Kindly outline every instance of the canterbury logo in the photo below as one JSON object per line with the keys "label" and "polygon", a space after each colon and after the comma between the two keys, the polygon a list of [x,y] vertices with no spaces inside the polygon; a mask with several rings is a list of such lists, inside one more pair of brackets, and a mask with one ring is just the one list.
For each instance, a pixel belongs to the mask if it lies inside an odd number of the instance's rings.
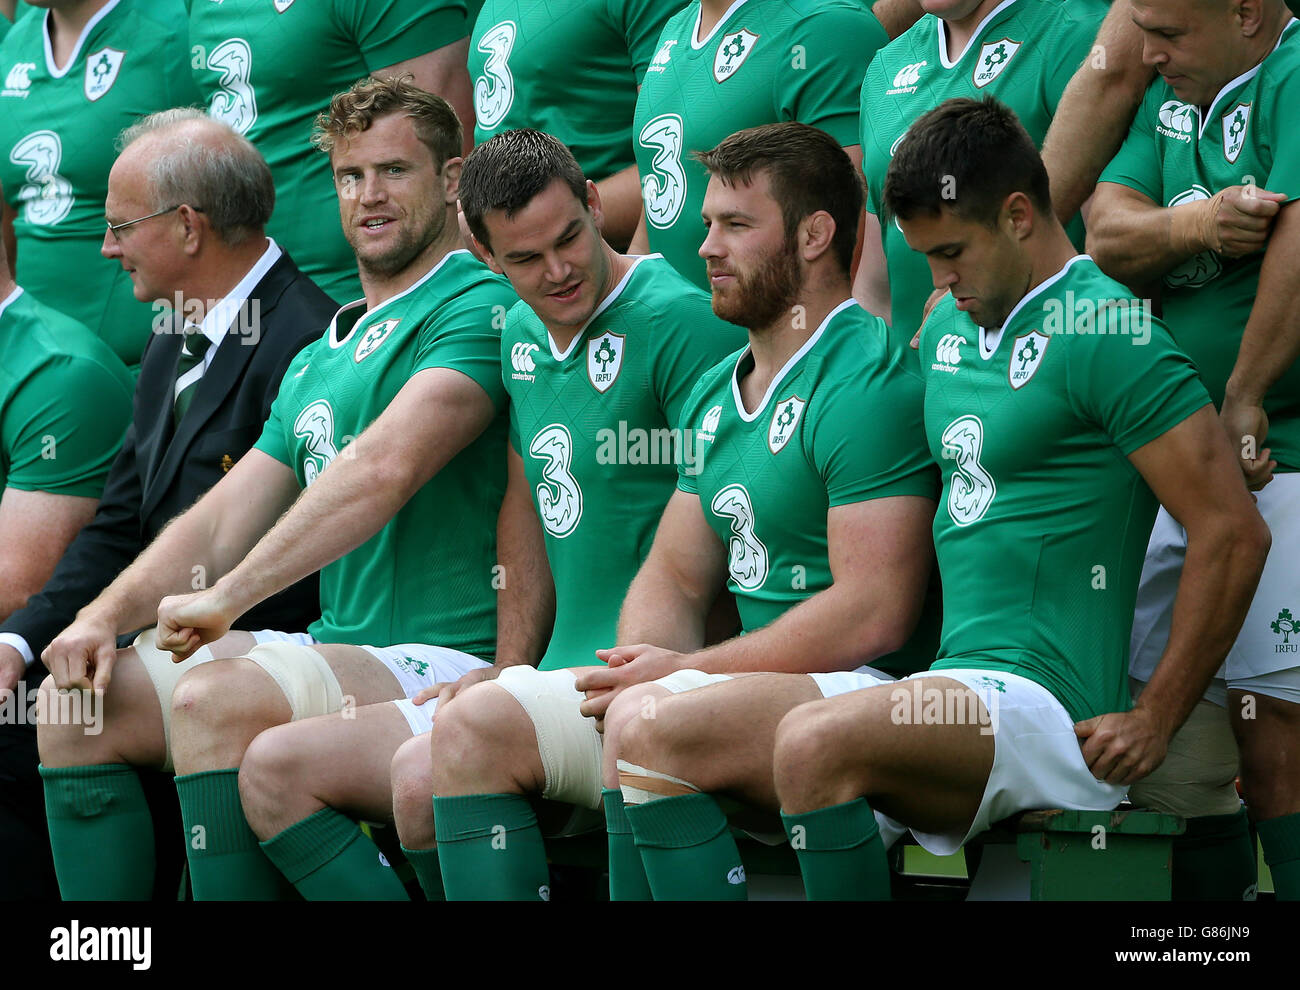
{"label": "canterbury logo", "polygon": [[31,84],[28,76],[31,71],[35,70],[37,64],[28,62],[21,62],[15,64],[7,74],[5,82],[5,89],[11,91],[25,91],[29,89]]}
{"label": "canterbury logo", "polygon": [[953,334],[947,334],[940,339],[936,351],[936,360],[951,365],[958,365],[961,359],[960,346],[966,342],[963,336]]}
{"label": "canterbury logo", "polygon": [[906,87],[918,85],[921,68],[927,65],[926,60],[917,63],[909,64],[902,67],[895,76],[893,82],[894,87]]}
{"label": "canterbury logo", "polygon": [[1158,113],[1159,122],[1164,126],[1181,134],[1189,134],[1193,131],[1195,124],[1194,114],[1198,111],[1193,105],[1174,100],[1164,102]]}
{"label": "canterbury logo", "polygon": [[533,343],[517,343],[512,346],[511,353],[511,362],[514,370],[526,373],[531,373],[535,371],[535,364],[532,357],[532,352],[538,350],[540,345]]}

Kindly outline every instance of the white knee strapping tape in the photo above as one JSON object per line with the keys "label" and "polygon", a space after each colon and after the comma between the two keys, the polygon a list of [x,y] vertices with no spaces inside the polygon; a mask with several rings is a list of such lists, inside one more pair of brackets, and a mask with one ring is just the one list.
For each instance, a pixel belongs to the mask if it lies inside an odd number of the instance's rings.
{"label": "white knee strapping tape", "polygon": [[[637,805],[677,795],[635,786],[637,782],[662,781],[693,793],[699,793],[699,788],[683,779],[636,765],[623,760],[618,760],[617,765],[624,805]],[[671,786],[668,790],[676,789]]]}
{"label": "white knee strapping tape", "polygon": [[684,668],[676,671],[651,683],[663,688],[675,694],[734,679],[732,675],[707,673],[703,671],[691,668]]}
{"label": "white knee strapping tape", "polygon": [[266,642],[255,646],[244,655],[271,676],[289,701],[294,721],[340,711],[343,703],[341,687],[336,676],[323,656],[311,647],[285,642]]}
{"label": "white knee strapping tape", "polygon": [[1241,805],[1234,783],[1239,769],[1239,755],[1228,714],[1223,708],[1202,699],[1171,741],[1165,760],[1154,772],[1131,786],[1129,792],[1133,804],[1185,817],[1234,814]]}
{"label": "white knee strapping tape", "polygon": [[507,667],[494,681],[484,682],[505,689],[521,706],[533,724],[545,777],[543,797],[596,810],[602,808],[601,789],[602,742],[593,719],[582,716],[578,709],[586,697],[574,688],[575,675],[566,669],[542,672],[527,666]]}
{"label": "white knee strapping tape", "polygon": [[173,769],[170,734],[171,724],[172,695],[181,676],[198,666],[215,659],[208,646],[203,646],[182,663],[173,663],[171,652],[159,650],[155,641],[155,630],[151,628],[140,633],[132,644],[154,686],[160,704],[166,751],[166,756],[163,770],[169,772]]}

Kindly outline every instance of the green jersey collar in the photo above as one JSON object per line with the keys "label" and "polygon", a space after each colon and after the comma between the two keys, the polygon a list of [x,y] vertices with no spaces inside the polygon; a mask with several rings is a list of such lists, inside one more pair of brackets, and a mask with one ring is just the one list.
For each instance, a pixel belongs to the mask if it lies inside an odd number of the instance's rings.
{"label": "green jersey collar", "polygon": [[979,39],[990,23],[1002,13],[1017,2],[1017,0],[1005,0],[987,14],[972,33],[965,46],[955,59],[949,60],[947,56],[948,49],[946,24],[942,18],[936,16],[938,53],[941,65],[946,69],[952,69],[960,63]]}
{"label": "green jersey collar", "polygon": [[85,43],[100,22],[118,6],[121,0],[110,0],[107,4],[91,17],[81,32],[65,65],[60,69],[56,67],[50,41],[49,22],[53,12],[46,10],[41,30],[47,70],[52,78],[59,79],[63,78],[77,62]]}
{"label": "green jersey collar", "polygon": [[562,363],[573,353],[578,344],[584,337],[591,324],[607,309],[614,303],[628,284],[640,263],[648,259],[662,259],[662,255],[657,253],[633,256],[633,262],[623,277],[610,293],[600,302],[591,315],[574,336],[564,351],[558,350],[548,328],[546,332],[547,340],[553,357],[557,363]]}
{"label": "green jersey collar", "polygon": [[337,349],[344,346],[350,339],[359,324],[378,313],[387,306],[415,291],[427,282],[442,268],[453,255],[469,254],[468,250],[461,248],[449,251],[423,276],[408,288],[382,301],[373,308],[365,311],[352,323],[346,336],[340,340],[337,336],[338,320],[345,312],[365,303],[365,299],[357,300],[342,307],[331,322],[327,338],[330,348]]}
{"label": "green jersey collar", "polygon": [[4,313],[11,304],[17,300],[24,290],[20,286],[16,286],[14,290],[6,297],[0,301],[0,318],[2,318]]}
{"label": "green jersey collar", "polygon": [[1027,304],[1044,293],[1057,282],[1064,278],[1073,266],[1082,260],[1091,262],[1091,258],[1085,254],[1079,254],[1070,258],[1058,272],[1046,279],[1024,295],[998,329],[992,330],[983,327],[979,327],[979,349],[981,358],[986,361],[993,357],[1008,328],[1012,325],[1016,317]]}
{"label": "green jersey collar", "polygon": [[[1217,107],[1238,89],[1248,83],[1261,69],[1267,56],[1249,70],[1230,81],[1220,90],[1204,113],[1197,108],[1200,115],[1200,126],[1198,130],[1198,140],[1203,137],[1205,128],[1209,121],[1214,118]],[[1294,26],[1298,23],[1296,18],[1292,17],[1285,24],[1274,47],[1268,54],[1276,52]]]}
{"label": "green jersey collar", "polygon": [[810,352],[835,317],[848,308],[859,305],[855,300],[849,297],[830,311],[819,326],[803,345],[791,356],[770,383],[759,404],[752,413],[746,411],[742,399],[739,385],[740,369],[743,363],[751,357],[752,348],[748,345],[738,357],[732,376],[732,393],[737,413],[744,422],[749,423],[759,418],[777,390],[805,355]]}
{"label": "green jersey collar", "polygon": [[691,48],[698,51],[708,45],[720,29],[724,26],[740,7],[744,5],[749,0],[735,0],[710,31],[707,37],[697,41],[702,17],[702,2],[698,7],[696,17],[689,38]]}

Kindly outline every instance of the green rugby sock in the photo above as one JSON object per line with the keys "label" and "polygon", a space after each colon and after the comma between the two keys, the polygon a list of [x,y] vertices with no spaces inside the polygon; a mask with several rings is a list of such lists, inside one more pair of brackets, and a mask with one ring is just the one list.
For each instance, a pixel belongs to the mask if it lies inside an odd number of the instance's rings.
{"label": "green rugby sock", "polygon": [[393,869],[384,862],[377,847],[354,820],[332,808],[326,807],[290,826],[259,845],[266,856],[308,901],[407,901],[409,897]]}
{"label": "green rugby sock", "polygon": [[782,812],[782,819],[798,859],[808,900],[890,900],[890,876],[886,854],[872,810],[865,799],[860,799],[801,814],[789,815]]}
{"label": "green rugby sock", "polygon": [[1277,900],[1282,901],[1300,901],[1300,812],[1269,819],[1256,821],[1255,826],[1263,851],[1265,861],[1269,867]]}
{"label": "green rugby sock", "polygon": [[660,900],[747,900],[747,888],[743,865],[725,816],[713,798],[707,794],[700,793],[658,799],[645,804],[625,806],[625,813],[632,830],[654,898]]}
{"label": "green rugby sock", "polygon": [[414,871],[417,879],[428,901],[439,902],[446,900],[437,848],[425,849],[411,849],[401,844],[401,850]]}
{"label": "green rugby sock", "polygon": [[155,874],[154,826],[136,769],[128,765],[114,764],[56,768],[38,767],[44,786],[49,834],[60,892],[63,900],[150,900]]}
{"label": "green rugby sock", "polygon": [[433,799],[438,856],[447,900],[550,900],[549,873],[544,845],[532,806],[526,798],[517,794],[476,794]]}
{"label": "green rugby sock", "polygon": [[1257,883],[1257,860],[1245,808],[1235,814],[1186,818],[1186,833],[1173,839],[1172,901],[1208,900],[1242,901]]}
{"label": "green rugby sock", "polygon": [[608,840],[609,877],[609,896],[611,901],[647,901],[653,899],[640,852],[635,843],[624,805],[622,793],[619,788],[606,788],[602,790]]}
{"label": "green rugby sock", "polygon": [[261,850],[258,839],[245,820],[238,791],[238,767],[183,775],[175,778],[186,838],[186,849],[194,900],[276,900],[294,897],[291,886]]}

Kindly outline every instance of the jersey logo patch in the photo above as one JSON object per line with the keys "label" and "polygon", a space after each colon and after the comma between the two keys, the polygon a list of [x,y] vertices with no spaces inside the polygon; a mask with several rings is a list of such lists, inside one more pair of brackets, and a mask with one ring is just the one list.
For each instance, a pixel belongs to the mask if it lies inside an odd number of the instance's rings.
{"label": "jersey logo patch", "polygon": [[706,412],[698,436],[701,441],[712,442],[716,439],[716,434],[723,410],[721,405],[715,405]]}
{"label": "jersey logo patch", "polygon": [[24,98],[28,96],[31,84],[29,74],[37,68],[36,63],[26,62],[19,62],[12,66],[5,77],[4,88],[0,96]]}
{"label": "jersey logo patch", "polygon": [[274,6],[277,13],[283,13],[289,9],[296,0],[274,0]]}
{"label": "jersey logo patch", "polygon": [[587,342],[587,369],[590,382],[600,393],[606,392],[614,383],[621,369],[625,344],[625,336],[607,332]]}
{"label": "jersey logo patch", "polygon": [[793,436],[807,402],[794,395],[777,403],[769,427],[768,440],[769,448],[773,454],[779,453]]}
{"label": "jersey logo patch", "polygon": [[516,342],[511,349],[512,379],[531,382],[535,380],[534,373],[536,368],[532,353],[541,349],[539,344],[526,342]]}
{"label": "jersey logo patch", "polygon": [[980,462],[984,431],[982,422],[977,416],[965,415],[951,422],[941,435],[942,456],[954,462],[953,472],[948,482],[947,510],[954,523],[959,526],[969,525],[979,520],[987,511],[996,494],[996,486],[992,477]]}
{"label": "jersey logo patch", "polygon": [[721,83],[732,77],[749,56],[760,37],[747,30],[743,29],[726,36],[722,39],[716,52],[713,68],[713,74],[716,82]]}
{"label": "jersey logo patch", "polygon": [[961,334],[945,334],[940,339],[936,348],[935,361],[930,369],[955,374],[961,359],[960,347],[968,342]]}
{"label": "jersey logo patch", "polygon": [[671,51],[673,46],[678,43],[677,39],[667,39],[656,53],[646,72],[664,72],[671,59]]}
{"label": "jersey logo patch", "polygon": [[1190,142],[1190,136],[1196,126],[1199,115],[1199,108],[1177,100],[1171,100],[1163,103],[1158,112],[1157,132],[1167,137],[1183,142]]}
{"label": "jersey logo patch", "polygon": [[583,501],[581,490],[572,473],[573,445],[571,434],[563,424],[556,423],[546,427],[537,433],[529,446],[529,455],[546,462],[542,470],[543,481],[535,489],[538,511],[545,529],[556,538],[568,537],[576,528],[582,515]]}
{"label": "jersey logo patch", "polygon": [[399,319],[389,319],[368,327],[358,342],[354,352],[354,362],[358,364],[380,347],[401,321]]}
{"label": "jersey logo patch", "polygon": [[335,423],[332,408],[328,401],[321,399],[312,402],[301,411],[295,421],[293,427],[295,436],[304,441],[303,473],[305,486],[310,486],[339,453],[334,441]]}
{"label": "jersey logo patch", "polygon": [[973,72],[973,82],[977,88],[983,88],[993,81],[1005,68],[1022,44],[1006,38],[997,41],[983,46]]}
{"label": "jersey logo patch", "polygon": [[641,147],[655,152],[648,171],[642,178],[642,195],[647,222],[660,229],[671,228],[680,215],[684,205],[687,188],[687,177],[682,164],[684,129],[681,117],[676,114],[669,113],[653,118],[643,127],[638,137]]}
{"label": "jersey logo patch", "polygon": [[885,95],[909,94],[915,92],[918,87],[921,71],[927,64],[927,60],[923,60],[917,63],[906,64],[900,68],[893,78],[893,86],[886,91]]}
{"label": "jersey logo patch", "polygon": [[93,102],[98,100],[110,90],[118,75],[125,53],[126,52],[106,47],[87,56],[84,83],[84,92],[87,99]]}
{"label": "jersey logo patch", "polygon": [[731,580],[742,590],[755,591],[763,586],[769,569],[769,557],[767,549],[755,533],[755,521],[751,498],[745,487],[735,483],[719,490],[710,503],[713,513],[729,520],[731,533],[728,542],[728,569]]}
{"label": "jersey logo patch", "polygon": [[508,63],[517,35],[517,26],[513,21],[505,20],[489,28],[477,42],[476,49],[486,56],[483,71],[474,81],[474,101],[477,124],[485,130],[491,130],[502,122],[512,106],[515,93],[515,84]]}
{"label": "jersey logo patch", "polygon": [[1236,163],[1244,145],[1252,110],[1252,104],[1247,103],[1237,105],[1222,118],[1225,157],[1229,163]]}
{"label": "jersey logo patch", "polygon": [[[1165,284],[1175,288],[1200,286],[1216,278],[1221,272],[1223,267],[1218,255],[1212,251],[1205,251],[1196,255],[1169,271],[1164,277]],[[1167,205],[1172,207],[1199,200],[1212,198],[1210,192],[1200,184],[1192,187],[1174,196]]]}
{"label": "jersey logo patch", "polygon": [[1039,331],[1032,331],[1016,338],[1008,368],[1009,381],[1013,389],[1017,390],[1026,385],[1036,372],[1042,360],[1050,338]]}

